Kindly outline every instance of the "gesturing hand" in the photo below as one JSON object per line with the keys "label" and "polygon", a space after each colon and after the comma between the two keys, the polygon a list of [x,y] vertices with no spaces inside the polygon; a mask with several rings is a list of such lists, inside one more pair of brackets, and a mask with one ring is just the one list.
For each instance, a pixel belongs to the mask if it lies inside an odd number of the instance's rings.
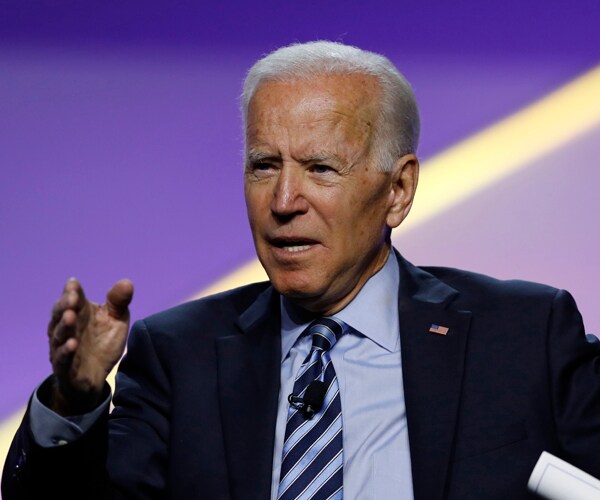
{"label": "gesturing hand", "polygon": [[98,404],[106,377],[118,361],[123,353],[128,332],[130,315],[128,307],[133,295],[133,284],[128,280],[122,280],[116,283],[107,294],[106,303],[101,305],[88,301],[79,282],[72,277],[66,284],[62,295],[53,308],[48,330],[50,349],[50,358],[57,383],[50,404],[55,411],[62,415],[79,414],[90,410]]}

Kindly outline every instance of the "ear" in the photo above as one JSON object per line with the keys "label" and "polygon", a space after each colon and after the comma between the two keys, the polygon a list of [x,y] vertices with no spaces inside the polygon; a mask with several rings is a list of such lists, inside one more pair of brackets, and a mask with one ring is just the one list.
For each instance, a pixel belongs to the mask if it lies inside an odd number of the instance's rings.
{"label": "ear", "polygon": [[405,218],[411,209],[418,182],[419,168],[419,163],[415,154],[407,154],[398,159],[395,164],[392,173],[392,190],[390,194],[391,203],[389,207],[386,219],[387,225],[391,228],[396,228]]}

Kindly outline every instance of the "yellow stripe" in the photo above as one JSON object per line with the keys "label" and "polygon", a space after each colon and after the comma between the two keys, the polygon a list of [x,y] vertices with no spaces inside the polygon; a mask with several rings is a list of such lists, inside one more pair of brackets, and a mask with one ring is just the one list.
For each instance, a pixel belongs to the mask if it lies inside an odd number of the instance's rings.
{"label": "yellow stripe", "polygon": [[596,68],[542,99],[425,162],[412,212],[396,233],[406,231],[421,224],[487,187],[531,164],[541,157],[562,147],[575,138],[589,131],[600,123],[600,65]]}
{"label": "yellow stripe", "polygon": [[8,452],[10,444],[15,433],[22,420],[25,411],[25,407],[12,415],[0,424],[0,478],[1,476],[5,458]]}
{"label": "yellow stripe", "polygon": [[267,276],[258,259],[255,259],[233,272],[201,292],[193,296],[192,299],[193,299],[227,290],[250,283],[267,280]]}
{"label": "yellow stripe", "polygon": [[[571,140],[589,131],[600,123],[600,65],[594,69],[535,103],[506,118],[425,162],[422,170],[418,193],[410,216],[393,235],[395,239],[399,234],[424,223],[448,209],[496,182],[527,166],[544,155],[562,147]],[[247,283],[267,279],[259,261],[255,259],[192,298],[199,297],[225,290]],[[0,467],[22,415],[22,411],[0,424]]]}

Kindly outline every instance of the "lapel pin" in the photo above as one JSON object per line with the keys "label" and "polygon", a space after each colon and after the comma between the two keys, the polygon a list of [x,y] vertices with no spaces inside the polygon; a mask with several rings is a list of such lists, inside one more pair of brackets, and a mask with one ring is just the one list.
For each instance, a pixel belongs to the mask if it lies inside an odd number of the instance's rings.
{"label": "lapel pin", "polygon": [[429,327],[429,332],[432,333],[443,335],[447,335],[449,328],[447,327],[435,324],[432,324],[430,328]]}

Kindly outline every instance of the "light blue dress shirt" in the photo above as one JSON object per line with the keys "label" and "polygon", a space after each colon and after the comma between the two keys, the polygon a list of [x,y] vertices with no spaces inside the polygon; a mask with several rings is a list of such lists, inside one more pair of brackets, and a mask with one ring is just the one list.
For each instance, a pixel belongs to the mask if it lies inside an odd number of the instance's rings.
{"label": "light blue dress shirt", "polygon": [[[349,499],[364,500],[390,498],[413,499],[413,492],[401,364],[398,303],[399,273],[397,260],[392,252],[383,268],[367,282],[353,301],[335,316],[359,331],[362,335],[346,334],[338,341],[330,353],[339,380],[343,417],[344,473],[344,496]],[[281,383],[276,429],[272,477],[272,500],[277,498],[282,449],[288,406],[287,396],[292,392],[295,376],[311,347],[311,337],[298,338],[309,324],[294,322],[293,305],[282,297],[282,350]],[[34,394],[31,406],[31,428],[34,438],[39,445],[46,447],[58,446],[74,440],[89,429],[109,404],[109,400],[89,414],[65,419],[45,407]]]}
{"label": "light blue dress shirt", "polygon": [[[413,492],[401,362],[398,301],[399,271],[396,256],[391,252],[385,266],[365,284],[353,301],[335,316],[359,331],[362,335],[346,334],[338,341],[330,353],[340,386],[343,423],[344,468],[344,497],[350,499],[371,500],[388,498],[413,499]],[[299,338],[309,323],[297,322],[293,304],[282,297],[281,301],[282,321],[282,354],[281,381],[275,439],[272,478],[271,498],[275,500],[277,496],[282,449],[289,404],[287,398],[292,391],[296,374],[310,350],[312,341],[309,336]]]}

